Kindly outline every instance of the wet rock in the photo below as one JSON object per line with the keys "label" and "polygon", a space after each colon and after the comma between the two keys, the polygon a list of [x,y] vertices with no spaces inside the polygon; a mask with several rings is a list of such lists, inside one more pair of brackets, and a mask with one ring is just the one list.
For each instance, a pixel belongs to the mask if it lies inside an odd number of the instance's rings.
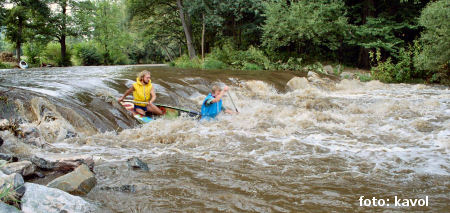
{"label": "wet rock", "polygon": [[27,144],[28,144],[42,148],[48,144],[43,138],[36,138],[32,137],[29,137],[25,138],[23,142]]}
{"label": "wet rock", "polygon": [[21,205],[22,211],[25,213],[51,213],[74,212],[96,212],[98,209],[98,207],[90,203],[79,197],[71,195],[61,190],[40,185],[31,183],[25,183],[26,191],[22,198]]}
{"label": "wet rock", "polygon": [[26,137],[31,137],[35,138],[40,137],[40,131],[35,127],[25,127],[23,128],[22,129],[23,135]]}
{"label": "wet rock", "polygon": [[65,134],[65,139],[75,137],[77,136],[77,133],[71,131],[67,131],[66,136]]}
{"label": "wet rock", "polygon": [[89,193],[92,188],[97,184],[96,179],[94,175],[87,166],[83,164],[77,168],[72,172],[58,178],[52,181],[47,185],[48,187],[57,188],[64,191],[74,195],[85,195]]}
{"label": "wet rock", "polygon": [[19,213],[22,212],[15,207],[4,203],[0,201],[0,213]]}
{"label": "wet rock", "polygon": [[138,158],[136,157],[134,157],[127,160],[128,167],[133,168],[139,168],[145,171],[149,171],[149,168],[147,164]]}
{"label": "wet rock", "polygon": [[13,162],[17,162],[18,160],[18,158],[10,154],[8,154],[0,153],[0,159],[7,161]]}
{"label": "wet rock", "polygon": [[333,73],[333,67],[331,65],[327,65],[323,67],[323,71],[327,74],[328,74],[332,75]]}
{"label": "wet rock", "polygon": [[355,76],[355,74],[350,72],[342,72],[340,75],[341,78],[344,79],[353,79]]}
{"label": "wet rock", "polygon": [[135,185],[123,185],[121,186],[106,186],[100,187],[100,190],[114,191],[119,192],[131,193],[135,193],[136,191],[137,186]]}
{"label": "wet rock", "polygon": [[316,83],[323,83],[322,79],[320,77],[317,73],[310,71],[309,71],[307,75],[307,77],[308,81]]}
{"label": "wet rock", "polygon": [[0,129],[6,129],[10,124],[10,122],[6,119],[1,119],[0,122]]}
{"label": "wet rock", "polygon": [[0,172],[0,191],[4,190],[5,187],[9,187],[8,188],[12,186],[15,192],[17,193],[18,197],[22,196],[25,192],[25,188],[23,187],[24,183],[24,179],[23,178],[20,174],[16,173],[15,173],[8,175],[7,175],[2,172]]}
{"label": "wet rock", "polygon": [[83,164],[86,164],[92,172],[94,165],[94,161],[92,155],[80,155],[72,156],[74,155],[54,154],[37,154],[32,157],[31,161],[35,164],[42,169],[52,170],[65,171],[70,171],[74,169]]}
{"label": "wet rock", "polygon": [[304,89],[309,87],[309,84],[307,79],[303,77],[302,78],[298,77],[295,77],[288,81],[287,85],[291,90]]}
{"label": "wet rock", "polygon": [[34,173],[36,168],[34,164],[33,164],[29,161],[21,161],[19,162],[9,163],[0,168],[0,170],[9,175],[9,174],[16,173],[23,175],[21,176],[26,176],[30,175]]}

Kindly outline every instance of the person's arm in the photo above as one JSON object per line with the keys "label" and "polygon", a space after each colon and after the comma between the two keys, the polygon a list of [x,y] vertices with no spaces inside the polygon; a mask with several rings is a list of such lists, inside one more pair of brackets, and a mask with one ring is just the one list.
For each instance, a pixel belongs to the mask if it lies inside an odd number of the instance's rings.
{"label": "person's arm", "polygon": [[228,114],[234,114],[237,113],[229,109],[225,109],[224,112]]}
{"label": "person's arm", "polygon": [[130,94],[134,91],[134,87],[132,85],[124,94],[121,98],[118,99],[118,102],[122,102],[124,98]]}
{"label": "person's arm", "polygon": [[219,93],[219,95],[214,98],[211,102],[211,103],[215,103],[221,100],[221,99],[225,93],[225,92],[229,90],[229,87],[227,86],[225,86],[223,90]]}
{"label": "person's arm", "polygon": [[153,104],[153,102],[154,102],[156,98],[156,94],[153,87],[152,86],[151,93],[151,101],[150,99],[149,104]]}

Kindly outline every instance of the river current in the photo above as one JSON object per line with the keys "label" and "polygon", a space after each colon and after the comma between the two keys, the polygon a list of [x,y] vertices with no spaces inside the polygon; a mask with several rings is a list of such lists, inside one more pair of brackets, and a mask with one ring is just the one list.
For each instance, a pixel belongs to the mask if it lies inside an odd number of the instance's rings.
{"label": "river current", "polygon": [[[385,84],[375,81],[364,83],[354,80],[330,80],[325,78],[308,81],[299,73],[279,71],[210,71],[178,69],[161,66],[106,66],[10,70],[0,71],[0,91],[9,90],[24,106],[29,106],[34,116],[23,110],[24,124],[40,129],[42,140],[51,145],[42,148],[30,147],[24,148],[23,152],[56,152],[70,154],[89,154],[94,156],[97,185],[85,198],[115,212],[303,212],[424,211],[443,212],[448,210],[450,199],[450,91],[448,87],[417,84]],[[227,108],[234,109],[230,95],[240,113],[236,115],[221,115],[216,121],[200,122],[192,118],[162,119],[141,126],[115,102],[135,80],[137,73],[144,69],[151,70],[158,103],[177,106],[198,111],[212,84],[220,82],[230,86],[231,90],[223,100]],[[393,202],[395,196],[406,199],[421,199],[428,196],[429,206],[403,207],[395,206]],[[365,198],[390,199],[391,206],[375,207],[360,207],[360,196]],[[128,169],[126,159],[137,156],[149,165],[150,172]],[[14,135],[3,130],[0,135],[4,139],[14,140]]]}

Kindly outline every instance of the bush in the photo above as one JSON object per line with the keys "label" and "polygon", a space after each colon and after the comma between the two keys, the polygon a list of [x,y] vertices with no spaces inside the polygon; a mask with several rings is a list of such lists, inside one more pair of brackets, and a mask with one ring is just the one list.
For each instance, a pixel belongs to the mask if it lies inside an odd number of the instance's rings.
{"label": "bush", "polygon": [[368,74],[363,74],[359,73],[361,74],[356,74],[358,75],[358,79],[362,82],[367,82],[372,80],[372,77]]}
{"label": "bush", "polygon": [[450,14],[450,2],[447,0],[441,0],[432,2],[423,10],[418,23],[425,28],[425,29],[421,35],[420,42],[422,47],[420,53],[414,56],[414,63],[417,68],[424,70],[429,70],[428,75],[430,82],[440,82],[446,84],[450,84],[450,19],[448,14]]}
{"label": "bush", "polygon": [[45,48],[45,44],[37,43],[27,43],[23,46],[23,50],[24,54],[27,58],[29,64],[33,64],[40,65],[42,61],[43,51],[44,53]]}
{"label": "bush", "polygon": [[227,64],[223,63],[223,62],[218,60],[214,58],[211,58],[207,57],[203,63],[202,66],[203,69],[225,69],[227,68]]}
{"label": "bush", "polygon": [[201,62],[198,58],[194,58],[192,61],[187,55],[184,55],[178,58],[174,61],[175,66],[181,68],[195,68],[200,69],[202,66]]}
{"label": "bush", "polygon": [[71,64],[70,60],[71,54],[71,50],[68,48],[67,47],[66,53],[66,57],[64,58],[61,57],[61,49],[60,44],[55,42],[52,42],[48,44],[44,52],[44,56],[47,60],[49,64],[51,64],[61,66],[70,66]]}
{"label": "bush", "polygon": [[247,51],[237,51],[233,52],[232,57],[230,58],[232,58],[234,62],[233,64],[239,66],[235,68],[241,69],[245,69],[249,68],[254,69],[256,68],[260,70],[264,69],[268,69],[270,65],[270,63],[269,59],[265,56],[264,52],[255,48],[251,46]]}
{"label": "bush", "polygon": [[102,55],[101,55],[93,42],[83,42],[76,44],[74,47],[74,55],[80,65],[88,66],[91,65],[97,65],[102,64],[103,60]]}
{"label": "bush", "polygon": [[418,23],[425,28],[420,39],[423,44],[423,49],[416,59],[416,65],[424,69],[429,70],[438,71],[445,67],[449,68],[450,58],[450,20],[449,16],[450,12],[450,2],[447,0],[439,0],[431,3],[423,10]]}
{"label": "bush", "polygon": [[243,70],[263,70],[263,68],[256,64],[247,62],[244,62],[244,63],[242,67]]}
{"label": "bush", "polygon": [[12,67],[10,65],[6,63],[0,62],[0,69],[8,69]]}
{"label": "bush", "polygon": [[372,62],[377,65],[372,67],[372,74],[373,78],[387,83],[400,82],[410,82],[414,77],[421,77],[420,75],[421,71],[419,69],[415,69],[413,65],[413,59],[415,51],[415,47],[410,45],[408,48],[401,48],[399,51],[399,55],[396,63],[394,63],[390,57],[385,61],[381,61],[381,54],[379,49],[375,53],[370,51],[370,57]]}

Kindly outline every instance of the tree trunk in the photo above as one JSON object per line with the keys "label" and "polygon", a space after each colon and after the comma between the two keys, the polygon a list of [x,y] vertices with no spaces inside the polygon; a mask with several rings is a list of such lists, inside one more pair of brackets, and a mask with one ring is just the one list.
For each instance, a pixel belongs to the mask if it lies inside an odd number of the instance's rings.
{"label": "tree trunk", "polygon": [[62,8],[62,12],[63,18],[62,17],[61,39],[60,37],[61,54],[62,66],[68,66],[68,64],[66,60],[67,55],[66,50],[66,18],[67,2],[65,1],[63,1],[61,6]]}
{"label": "tree trunk", "polygon": [[16,41],[16,56],[20,64],[21,56],[21,49],[22,37],[23,25],[23,21],[21,17],[19,17],[18,24],[18,29],[17,31],[18,35]]}
{"label": "tree trunk", "polygon": [[[365,0],[364,4],[363,2],[362,15],[362,24],[364,25],[367,21],[367,17],[374,17],[374,15],[375,5],[374,0]],[[366,68],[366,69],[370,68],[369,53],[369,49],[362,47],[360,47],[360,49],[358,59],[358,66],[362,68]]]}
{"label": "tree trunk", "polygon": [[171,55],[168,50],[166,46],[162,46],[165,51],[166,51],[167,55],[168,56],[170,61],[174,61],[173,57]]}
{"label": "tree trunk", "polygon": [[206,26],[205,21],[205,15],[203,12],[202,16],[203,18],[202,33],[201,49],[202,53],[201,52],[202,56],[202,60],[204,60],[204,51],[205,35],[205,26],[206,28],[205,24]]}
{"label": "tree trunk", "polygon": [[61,50],[61,54],[63,66],[67,66],[66,61],[67,54],[66,51],[66,36],[64,33],[61,37],[60,42]]}
{"label": "tree trunk", "polygon": [[[181,21],[182,23],[186,38],[187,46],[190,59],[192,59],[196,57],[196,55],[192,40],[192,32],[190,29],[190,23],[187,23],[185,19],[185,14],[184,16],[183,8],[181,0],[177,0],[177,4]],[[188,17],[187,19],[190,21],[190,20]]]}

